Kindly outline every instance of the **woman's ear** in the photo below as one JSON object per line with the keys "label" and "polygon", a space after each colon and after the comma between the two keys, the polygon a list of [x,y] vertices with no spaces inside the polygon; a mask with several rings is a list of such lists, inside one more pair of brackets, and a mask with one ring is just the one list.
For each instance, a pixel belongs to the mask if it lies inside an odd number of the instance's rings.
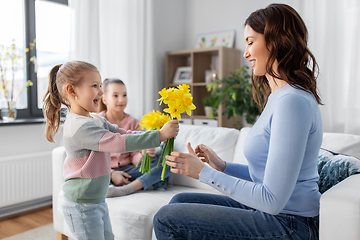
{"label": "woman's ear", "polygon": [[71,84],[67,84],[65,88],[66,93],[73,98],[76,98],[76,94],[74,86]]}

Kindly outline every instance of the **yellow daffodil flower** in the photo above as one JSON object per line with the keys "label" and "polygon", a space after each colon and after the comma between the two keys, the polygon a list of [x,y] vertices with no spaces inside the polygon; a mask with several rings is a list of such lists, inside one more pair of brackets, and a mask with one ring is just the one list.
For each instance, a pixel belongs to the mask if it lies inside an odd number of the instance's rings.
{"label": "yellow daffodil flower", "polygon": [[161,96],[161,98],[156,101],[160,101],[160,105],[159,103],[160,106],[164,100],[165,105],[166,104],[165,102],[167,101],[168,97],[168,92],[166,88],[163,88],[162,90],[158,92]]}
{"label": "yellow daffodil flower", "polygon": [[166,112],[170,114],[171,115],[171,119],[177,119],[181,120],[181,116],[180,114],[186,111],[185,110],[181,105],[173,104],[175,105],[169,105],[169,108],[164,109],[164,112]]}
{"label": "yellow daffodil flower", "polygon": [[155,129],[160,130],[163,125],[167,122],[171,120],[169,116],[167,115],[162,114],[161,112],[157,111],[155,113],[154,109],[153,111],[148,113],[149,114],[144,115],[139,124],[140,125],[142,129],[153,130]]}
{"label": "yellow daffodil flower", "polygon": [[33,82],[30,80],[29,79],[26,83],[26,87],[33,86]]}
{"label": "yellow daffodil flower", "polygon": [[181,84],[183,85],[179,85],[178,88],[179,90],[183,90],[184,92],[189,93],[190,91],[190,86],[186,84]]}
{"label": "yellow daffodil flower", "polygon": [[[148,114],[143,116],[142,120],[140,122],[140,126],[149,130],[152,129],[160,129],[162,126],[164,124],[172,119],[177,119],[181,120],[181,114],[185,112],[190,116],[192,110],[196,109],[196,106],[192,102],[193,98],[190,92],[190,86],[186,84],[183,84],[176,87],[178,88],[171,87],[168,89],[164,88],[158,92],[162,98],[157,99],[157,101],[160,101],[160,105],[163,103],[169,107],[162,110],[170,115],[161,114],[158,110],[155,114],[154,110]],[[159,160],[158,167],[162,164],[163,169],[161,175],[161,180],[164,180],[167,169],[166,159],[165,156],[170,155],[174,148],[174,137],[166,141],[161,155]],[[143,158],[142,157],[140,172],[150,172],[150,158],[145,154]]]}

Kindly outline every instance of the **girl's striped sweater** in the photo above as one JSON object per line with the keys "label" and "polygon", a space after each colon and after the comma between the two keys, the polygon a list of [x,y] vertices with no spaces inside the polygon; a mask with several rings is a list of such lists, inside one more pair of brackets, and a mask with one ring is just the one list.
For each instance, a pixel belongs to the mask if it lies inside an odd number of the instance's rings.
{"label": "girl's striped sweater", "polygon": [[69,113],[63,126],[64,138],[63,140],[67,155],[64,165],[64,175],[65,181],[62,188],[64,192],[64,196],[73,202],[82,203],[96,203],[104,200],[110,180],[110,152],[116,152],[121,153],[156,147],[160,145],[159,132],[158,130],[142,132],[128,131],[120,128],[115,124],[111,124],[104,118],[92,112],[91,117],[81,116],[73,113]]}

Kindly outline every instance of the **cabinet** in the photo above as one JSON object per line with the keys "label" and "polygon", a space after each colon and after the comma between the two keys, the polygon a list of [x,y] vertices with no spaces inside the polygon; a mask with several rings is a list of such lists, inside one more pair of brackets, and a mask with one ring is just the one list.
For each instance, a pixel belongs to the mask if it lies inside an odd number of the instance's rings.
{"label": "cabinet", "polygon": [[[232,71],[240,67],[241,55],[240,50],[234,48],[220,47],[203,48],[183,50],[166,52],[165,57],[165,88],[178,86],[178,83],[173,83],[174,76],[178,67],[191,66],[192,78],[191,83],[187,83],[190,87],[193,98],[193,102],[196,106],[196,108],[192,113],[192,117],[183,117],[188,118],[184,122],[196,124],[196,118],[203,122],[207,120],[211,121],[205,115],[203,100],[204,97],[208,95],[206,87],[207,82],[205,80],[205,71],[212,68],[217,71],[217,75],[219,79],[229,76]],[[227,117],[220,114],[217,120],[217,126],[228,127],[233,127],[235,119],[227,119]],[[223,113],[222,106],[219,106],[219,113]]]}

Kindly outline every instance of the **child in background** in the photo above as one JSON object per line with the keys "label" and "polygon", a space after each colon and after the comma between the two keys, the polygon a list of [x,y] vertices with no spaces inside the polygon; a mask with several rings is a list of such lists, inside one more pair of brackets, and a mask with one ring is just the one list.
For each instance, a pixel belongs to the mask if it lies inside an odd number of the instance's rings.
{"label": "child in background", "polygon": [[[159,188],[166,188],[168,178],[163,181],[160,180],[162,167],[156,168],[161,152],[161,148],[156,150],[152,148],[145,151],[152,157],[152,171],[148,174],[139,172],[140,165],[136,167],[142,156],[142,152],[138,151],[125,153],[111,153],[111,167],[113,171],[111,173],[111,180],[113,185],[110,184],[106,197],[114,197],[127,195],[142,189],[147,189],[152,186],[154,189]],[[133,118],[128,114],[124,112],[128,102],[126,86],[122,80],[115,78],[109,78],[104,80],[103,85],[103,90],[104,94],[99,105],[99,115],[104,117],[111,123],[116,124],[121,128],[134,131],[141,131],[138,120]],[[167,171],[166,178],[170,175],[172,171]]]}
{"label": "child in background", "polygon": [[65,181],[63,185],[64,199],[62,206],[65,219],[70,229],[78,240],[83,239],[114,239],[107,206],[104,200],[110,180],[110,152],[130,152],[159,146],[160,142],[176,136],[179,130],[178,121],[171,121],[164,125],[162,129],[158,131],[137,132],[129,131],[120,128],[116,125],[110,124],[107,120],[95,113],[98,109],[98,105],[103,94],[101,87],[101,77],[96,67],[88,63],[79,61],[75,61],[54,66],[49,75],[49,86],[44,98],[43,112],[47,122],[45,132],[47,138],[51,143],[60,125],[60,110],[62,104],[66,105],[70,111],[63,126],[64,141],[67,157],[64,163],[64,175]]}

